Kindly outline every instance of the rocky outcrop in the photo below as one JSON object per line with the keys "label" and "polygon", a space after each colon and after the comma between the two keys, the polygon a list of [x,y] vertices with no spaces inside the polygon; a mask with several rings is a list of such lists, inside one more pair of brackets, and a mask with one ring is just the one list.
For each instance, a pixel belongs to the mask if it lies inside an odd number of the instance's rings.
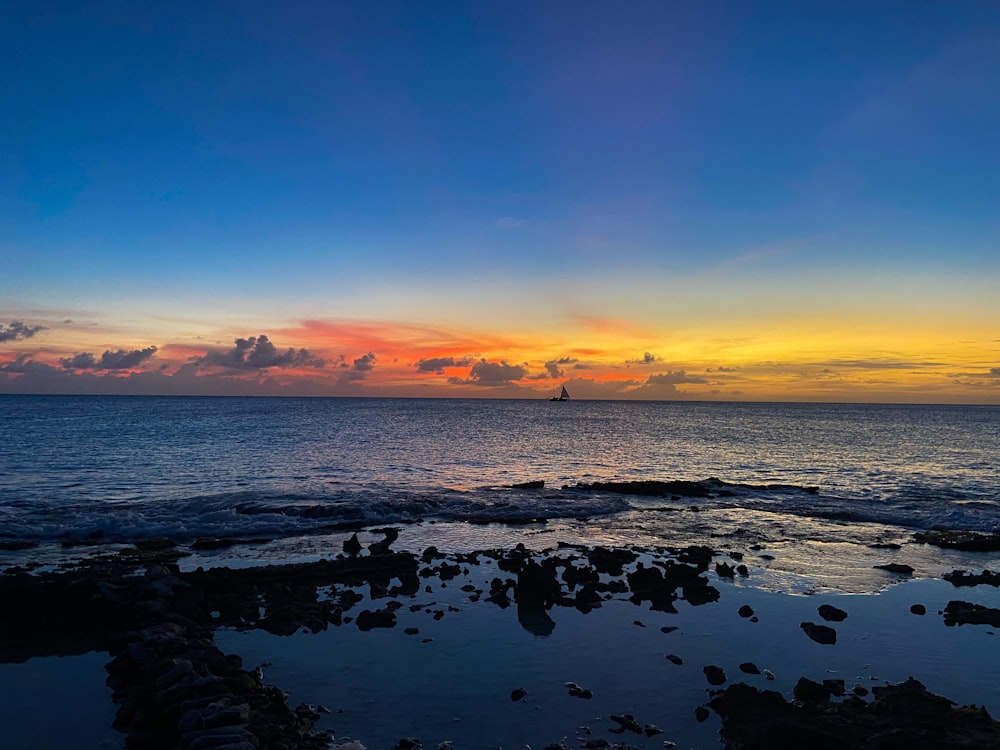
{"label": "rocky outcrop", "polygon": [[921,683],[911,678],[903,684],[873,688],[874,700],[870,703],[852,695],[839,702],[830,702],[828,690],[821,684],[810,681],[796,688],[796,701],[788,702],[780,693],[760,690],[742,683],[732,685],[714,697],[708,704],[722,719],[721,735],[727,748],[734,750],[771,750],[783,748],[814,748],[818,750],[897,750],[903,748],[922,750],[970,750],[987,747],[1000,747],[1000,723],[994,721],[983,708],[957,707],[951,701],[928,692]]}

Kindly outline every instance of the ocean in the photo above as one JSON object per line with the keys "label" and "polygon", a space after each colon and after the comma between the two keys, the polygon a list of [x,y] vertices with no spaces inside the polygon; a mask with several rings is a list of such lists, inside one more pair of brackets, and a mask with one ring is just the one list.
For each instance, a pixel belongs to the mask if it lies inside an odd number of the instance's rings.
{"label": "ocean", "polygon": [[[331,542],[356,528],[399,525],[405,529],[400,544],[458,550],[521,542],[537,547],[559,543],[661,545],[737,539],[744,546],[832,544],[871,547],[909,540],[915,531],[934,529],[1000,531],[1000,408],[984,406],[922,406],[831,404],[489,400],[0,396],[0,546],[0,565],[31,559],[56,563],[89,553],[94,548],[165,536],[183,545],[214,536],[256,540],[227,557],[270,562],[329,555]],[[584,483],[636,480],[709,480],[725,483],[712,497],[643,497],[574,486]],[[511,487],[543,480],[541,490]]]}

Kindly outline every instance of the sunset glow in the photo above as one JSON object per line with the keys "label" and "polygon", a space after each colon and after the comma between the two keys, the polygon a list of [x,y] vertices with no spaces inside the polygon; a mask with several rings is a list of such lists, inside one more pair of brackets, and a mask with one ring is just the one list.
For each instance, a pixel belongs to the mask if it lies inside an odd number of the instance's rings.
{"label": "sunset glow", "polygon": [[0,325],[0,393],[60,393],[545,398],[565,384],[574,398],[1000,403],[1000,97],[1000,11],[985,4],[831,6],[822,14],[804,4],[692,6],[545,3],[424,9],[403,2],[376,11],[359,4],[171,10],[166,6],[11,10],[2,32],[9,70],[2,93],[15,158],[2,163]]}

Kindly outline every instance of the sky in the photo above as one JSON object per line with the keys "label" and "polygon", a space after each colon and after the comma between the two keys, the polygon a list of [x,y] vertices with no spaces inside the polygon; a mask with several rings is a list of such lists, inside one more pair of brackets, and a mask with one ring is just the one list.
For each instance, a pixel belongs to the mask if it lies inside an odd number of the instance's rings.
{"label": "sky", "polygon": [[575,398],[971,403],[1000,404],[1000,3],[994,1],[906,2],[516,2],[175,2],[3,3],[0,14],[0,393],[71,393],[542,398],[565,386]]}

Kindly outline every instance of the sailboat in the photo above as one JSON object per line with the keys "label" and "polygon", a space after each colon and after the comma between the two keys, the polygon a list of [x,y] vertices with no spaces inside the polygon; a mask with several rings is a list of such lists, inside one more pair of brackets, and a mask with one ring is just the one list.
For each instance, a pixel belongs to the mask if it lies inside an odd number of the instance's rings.
{"label": "sailboat", "polygon": [[551,401],[565,401],[571,399],[568,392],[564,385],[562,385],[560,396],[554,396],[549,399]]}

